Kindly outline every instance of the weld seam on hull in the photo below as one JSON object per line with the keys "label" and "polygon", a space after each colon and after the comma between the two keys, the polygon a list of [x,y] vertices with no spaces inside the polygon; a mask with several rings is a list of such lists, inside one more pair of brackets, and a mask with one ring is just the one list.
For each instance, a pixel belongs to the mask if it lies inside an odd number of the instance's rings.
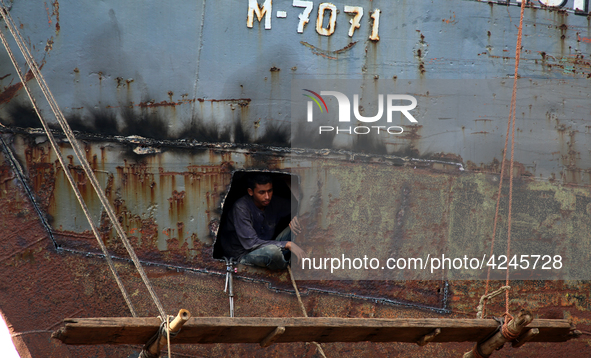
{"label": "weld seam on hull", "polygon": [[[444,297],[442,300],[443,308],[396,301],[390,299],[373,297],[354,294],[348,294],[335,291],[313,288],[306,288],[306,292],[300,294],[307,297],[310,291],[346,298],[357,299],[371,302],[417,309],[426,310],[441,314],[448,314],[453,313],[446,307],[447,303],[448,282],[445,281]],[[141,260],[142,265],[158,267],[169,269],[174,269],[178,271],[206,274],[214,276],[225,277],[226,273],[219,272],[206,269],[193,268]],[[291,290],[274,287],[270,281],[235,275],[234,278],[247,282],[266,284],[268,289],[277,293],[285,293],[295,295],[295,291]],[[81,255],[88,257],[105,257],[100,253],[85,252],[67,248],[61,247],[57,250],[74,254]],[[111,255],[111,259],[126,262],[132,262],[128,259]]]}
{"label": "weld seam on hull", "polygon": [[1,135],[0,137],[0,141],[2,144],[3,151],[7,157],[11,167],[19,179],[24,189],[27,196],[31,202],[41,221],[53,244],[56,249],[59,250],[59,246],[54,238],[53,233],[46,219],[38,205],[33,193],[26,180],[25,181],[25,176],[19,163],[16,159],[13,152],[10,149]]}

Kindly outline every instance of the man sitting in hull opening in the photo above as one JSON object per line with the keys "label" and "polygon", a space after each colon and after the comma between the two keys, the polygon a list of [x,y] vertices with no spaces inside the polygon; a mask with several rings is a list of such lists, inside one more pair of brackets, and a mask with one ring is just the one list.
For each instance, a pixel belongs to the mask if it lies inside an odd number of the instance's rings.
{"label": "man sitting in hull opening", "polygon": [[[269,175],[260,173],[248,178],[248,194],[237,200],[229,213],[223,229],[222,246],[226,257],[233,257],[240,263],[263,267],[273,270],[285,269],[288,265],[291,253],[296,254],[298,261],[305,256],[304,251],[292,241],[293,237],[301,233],[301,229],[297,216],[291,217],[291,204],[289,200],[273,195],[273,184],[272,179]],[[291,218],[289,225],[275,237],[273,237],[278,223],[284,218]]]}

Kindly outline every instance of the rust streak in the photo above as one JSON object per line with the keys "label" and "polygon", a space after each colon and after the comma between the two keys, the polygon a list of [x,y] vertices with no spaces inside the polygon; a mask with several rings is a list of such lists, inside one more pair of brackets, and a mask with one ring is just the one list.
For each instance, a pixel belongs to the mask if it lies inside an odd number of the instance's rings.
{"label": "rust streak", "polygon": [[249,98],[228,99],[210,99],[198,98],[197,101],[201,103],[205,102],[205,101],[213,103],[216,102],[226,102],[235,103],[239,105],[240,106],[245,107],[249,105],[252,100]]}
{"label": "rust streak", "polygon": [[172,107],[183,104],[183,102],[172,102],[162,101],[158,103],[142,102],[137,105],[138,106],[142,108],[161,107]]}
{"label": "rust streak", "polygon": [[54,0],[56,1],[51,5],[53,6],[53,10],[52,15],[54,15],[56,18],[56,22],[55,29],[56,27],[56,32],[59,32],[60,30],[59,19],[60,21],[59,10],[59,4],[58,0]]}
{"label": "rust streak", "polygon": [[357,43],[358,42],[353,42],[340,49],[333,51],[324,50],[317,47],[309,43],[304,41],[300,41],[300,43],[306,47],[310,48],[315,55],[318,55],[326,58],[335,60],[339,58],[334,56],[348,51],[354,47]]}
{"label": "rust streak", "polygon": [[[8,87],[1,93],[0,94],[0,104],[7,103],[12,100],[12,99],[23,86],[24,85],[20,82],[17,83]],[[29,70],[25,76],[25,80],[28,82],[29,81],[34,77],[31,71]]]}
{"label": "rust streak", "polygon": [[355,45],[357,44],[357,42],[353,42],[349,44],[341,49],[334,51],[333,52],[333,53],[337,54],[348,51],[349,50]]}
{"label": "rust streak", "polygon": [[4,178],[1,180],[0,179],[0,184],[2,184],[2,185],[16,178],[16,176],[15,175],[11,175],[11,176]]}
{"label": "rust streak", "polygon": [[54,0],[56,1],[53,4],[53,15],[57,16],[56,17],[56,22],[59,22],[59,4],[58,0]]}
{"label": "rust streak", "polygon": [[325,58],[333,60],[337,60],[338,58],[314,51],[313,52],[312,50],[313,54],[324,57]]}
{"label": "rust streak", "polygon": [[45,8],[47,13],[48,19],[48,23],[51,24],[52,24],[51,15],[49,11],[49,9],[47,5],[47,2],[44,2]]}

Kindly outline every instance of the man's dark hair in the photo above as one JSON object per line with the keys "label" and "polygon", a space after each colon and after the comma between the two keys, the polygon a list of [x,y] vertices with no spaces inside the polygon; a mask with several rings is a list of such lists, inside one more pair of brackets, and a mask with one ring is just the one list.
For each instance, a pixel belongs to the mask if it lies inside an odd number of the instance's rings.
{"label": "man's dark hair", "polygon": [[263,173],[257,173],[249,176],[247,180],[247,184],[248,188],[254,190],[257,184],[260,185],[264,185],[270,183],[272,183],[272,179],[270,175]]}

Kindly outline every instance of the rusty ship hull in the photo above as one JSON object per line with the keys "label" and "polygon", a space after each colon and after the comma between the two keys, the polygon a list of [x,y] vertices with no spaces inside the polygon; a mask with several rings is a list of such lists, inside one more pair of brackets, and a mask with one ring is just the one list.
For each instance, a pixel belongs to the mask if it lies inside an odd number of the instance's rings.
{"label": "rusty ship hull", "polygon": [[[290,105],[294,80],[326,78],[358,81],[361,88],[371,88],[377,82],[412,83],[421,101],[438,102],[441,93],[424,91],[434,83],[471,83],[475,81],[513,81],[519,7],[517,1],[334,1],[335,27],[330,25],[331,10],[322,13],[326,21],[316,25],[321,2],[315,0],[306,25],[299,16],[305,9],[287,1],[242,1],[201,1],[165,5],[157,1],[133,2],[5,2],[82,147],[91,166],[167,311],[187,309],[195,316],[228,316],[228,297],[224,292],[225,266],[214,251],[224,205],[241,172],[264,171],[297,177],[313,205],[301,203],[306,232],[340,246],[345,235],[367,235],[363,225],[352,225],[347,211],[334,216],[335,193],[355,193],[360,176],[367,185],[359,201],[359,222],[378,216],[392,227],[389,238],[376,239],[374,250],[390,245],[391,238],[409,243],[427,234],[438,247],[476,244],[483,253],[490,243],[510,103],[499,101],[491,112],[467,103],[468,114],[449,117],[419,111],[418,124],[401,123],[404,133],[383,144],[361,150],[354,143],[336,148],[321,142],[298,147]],[[0,306],[21,357],[126,357],[139,352],[141,346],[67,346],[50,337],[67,317],[124,317],[130,314],[63,172],[71,171],[140,316],[157,316],[157,311],[64,136],[54,128],[67,169],[60,166],[5,51],[0,51],[0,164],[1,257]],[[559,242],[564,251],[586,251],[591,239],[591,155],[590,124],[591,28],[588,1],[549,1],[530,1],[524,12],[520,91],[535,88],[519,99],[525,108],[517,117],[514,187],[514,235],[533,236],[541,242]],[[487,281],[435,279],[421,280],[298,281],[309,317],[436,318],[472,318]],[[528,308],[540,318],[570,319],[583,332],[590,330],[589,282],[584,279],[512,281],[511,308]],[[289,317],[302,315],[288,274],[241,266],[235,279],[236,315],[244,317]],[[392,357],[459,356],[472,348],[473,343],[433,344],[421,347],[405,343],[323,343],[327,356]],[[272,356],[318,356],[314,344],[294,343],[261,348],[254,344],[173,345],[173,357]],[[530,343],[518,350],[506,348],[493,354],[500,357],[591,357],[589,341],[585,336],[565,343]],[[343,6],[353,4],[364,11],[359,28],[353,31]],[[55,124],[30,71],[26,76],[44,116]],[[489,310],[499,316],[505,311],[502,298],[491,302]],[[505,188],[500,215],[507,216]],[[326,174],[339,177],[338,187]],[[510,95],[510,85],[498,94]],[[392,209],[387,215],[376,208]],[[494,280],[491,288],[505,283]]]}

